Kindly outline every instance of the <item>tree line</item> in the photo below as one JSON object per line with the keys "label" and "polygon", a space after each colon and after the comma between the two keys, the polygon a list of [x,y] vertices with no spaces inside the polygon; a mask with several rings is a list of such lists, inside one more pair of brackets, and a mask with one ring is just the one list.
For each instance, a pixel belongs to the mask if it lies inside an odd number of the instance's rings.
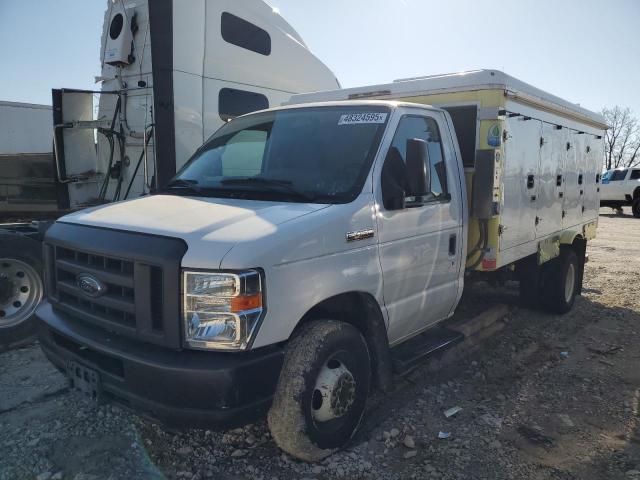
{"label": "tree line", "polygon": [[640,120],[634,114],[630,108],[623,108],[619,106],[615,106],[611,108],[604,108],[601,112],[609,126],[605,136],[605,165],[607,170],[623,167],[631,167],[640,165]]}

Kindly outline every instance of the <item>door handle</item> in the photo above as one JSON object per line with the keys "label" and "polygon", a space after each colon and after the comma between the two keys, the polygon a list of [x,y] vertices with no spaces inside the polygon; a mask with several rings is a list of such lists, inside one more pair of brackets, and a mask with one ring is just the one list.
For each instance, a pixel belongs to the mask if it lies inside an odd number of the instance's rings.
{"label": "door handle", "polygon": [[527,180],[527,189],[533,189],[535,185],[535,176],[533,175],[528,175]]}
{"label": "door handle", "polygon": [[453,257],[454,256],[456,255],[457,245],[457,235],[455,234],[451,234],[449,238],[449,256]]}

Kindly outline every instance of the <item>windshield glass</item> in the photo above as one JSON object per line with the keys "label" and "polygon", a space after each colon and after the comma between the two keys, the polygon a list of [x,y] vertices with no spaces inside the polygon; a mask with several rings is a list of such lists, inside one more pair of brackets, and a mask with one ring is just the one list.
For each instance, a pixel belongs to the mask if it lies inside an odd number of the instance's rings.
{"label": "windshield glass", "polygon": [[353,106],[312,107],[257,113],[235,119],[216,132],[194,155],[165,190],[195,196],[228,197],[323,203],[348,203],[360,193],[381,139],[389,114],[388,107],[367,105]]}

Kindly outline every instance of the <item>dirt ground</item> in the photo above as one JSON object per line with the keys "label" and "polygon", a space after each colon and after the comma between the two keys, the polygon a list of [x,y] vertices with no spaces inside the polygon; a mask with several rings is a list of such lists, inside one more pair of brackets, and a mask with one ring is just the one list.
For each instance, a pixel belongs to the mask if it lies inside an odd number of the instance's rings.
{"label": "dirt ground", "polygon": [[[231,432],[190,431],[176,434],[113,406],[94,404],[81,394],[69,391],[65,379],[45,361],[37,346],[0,355],[0,479],[127,479],[131,478],[300,479],[359,478],[498,479],[640,479],[640,435],[638,409],[640,386],[640,221],[629,215],[615,216],[602,209],[597,239],[589,244],[584,293],[570,314],[560,317],[518,308],[513,290],[503,289],[492,293],[495,300],[509,304],[509,312],[497,331],[466,357],[444,364],[435,360],[417,369],[408,378],[397,378],[393,394],[376,394],[370,403],[362,430],[347,449],[315,465],[298,462],[279,451],[270,437],[264,422]],[[462,408],[448,419],[443,412],[452,407]]]}

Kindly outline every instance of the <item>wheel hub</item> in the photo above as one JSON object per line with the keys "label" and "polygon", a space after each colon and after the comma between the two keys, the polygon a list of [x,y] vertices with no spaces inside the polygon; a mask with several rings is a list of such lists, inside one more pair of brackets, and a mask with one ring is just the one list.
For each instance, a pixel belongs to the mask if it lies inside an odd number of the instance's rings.
{"label": "wheel hub", "polygon": [[331,359],[323,366],[316,382],[312,400],[312,414],[315,421],[322,422],[326,422],[344,416],[354,404],[356,393],[356,383],[354,377],[344,364],[335,359]]}
{"label": "wheel hub", "polygon": [[29,319],[37,307],[43,296],[43,287],[41,278],[34,268],[21,260],[13,259],[0,259],[0,329],[13,327]]}

